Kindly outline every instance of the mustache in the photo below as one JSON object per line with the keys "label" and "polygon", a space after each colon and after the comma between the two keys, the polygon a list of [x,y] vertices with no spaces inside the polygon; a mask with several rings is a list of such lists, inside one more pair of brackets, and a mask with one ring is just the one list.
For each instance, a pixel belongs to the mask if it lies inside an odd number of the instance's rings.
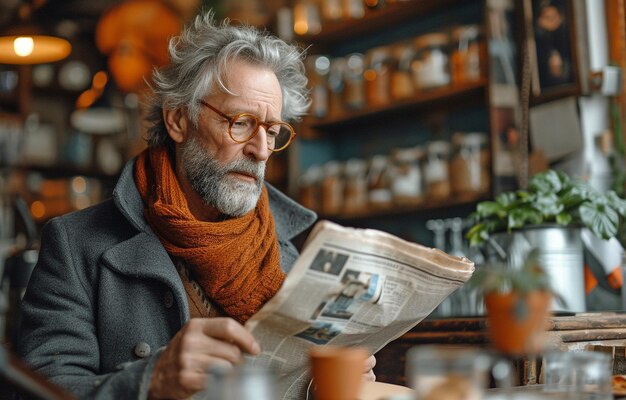
{"label": "mustache", "polygon": [[231,162],[222,167],[224,175],[228,173],[233,172],[241,173],[253,176],[258,180],[262,180],[264,177],[266,164],[262,161],[256,162],[252,160],[248,159],[239,159]]}

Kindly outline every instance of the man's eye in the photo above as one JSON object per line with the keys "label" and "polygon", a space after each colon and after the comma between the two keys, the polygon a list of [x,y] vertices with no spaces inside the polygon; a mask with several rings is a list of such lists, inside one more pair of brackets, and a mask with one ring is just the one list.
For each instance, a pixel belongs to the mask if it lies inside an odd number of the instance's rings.
{"label": "man's eye", "polygon": [[243,119],[237,119],[233,124],[234,127],[239,128],[248,128],[252,126],[253,126],[253,122]]}

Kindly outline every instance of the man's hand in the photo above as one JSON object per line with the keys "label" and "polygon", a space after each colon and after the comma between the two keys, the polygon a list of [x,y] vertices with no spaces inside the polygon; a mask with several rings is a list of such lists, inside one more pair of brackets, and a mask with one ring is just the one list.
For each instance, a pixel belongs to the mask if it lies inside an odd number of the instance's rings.
{"label": "man's hand", "polygon": [[372,355],[366,360],[364,373],[362,378],[366,381],[372,381],[372,382],[376,380],[376,377],[373,371],[374,366],[375,367],[376,363],[376,359],[374,355]]}
{"label": "man's hand", "polygon": [[261,350],[253,335],[232,318],[198,318],[189,320],[175,336],[157,360],[152,376],[149,392],[150,399],[181,399],[186,398],[201,390],[205,389],[207,372],[211,367],[230,368],[242,362],[244,353],[255,355]]}

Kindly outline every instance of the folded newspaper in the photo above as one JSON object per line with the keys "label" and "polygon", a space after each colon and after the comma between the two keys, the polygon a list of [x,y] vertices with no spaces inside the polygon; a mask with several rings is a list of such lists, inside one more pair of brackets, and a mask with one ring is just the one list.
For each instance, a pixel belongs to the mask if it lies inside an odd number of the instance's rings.
{"label": "folded newspaper", "polygon": [[252,365],[272,368],[277,371],[280,377],[275,388],[276,399],[304,399],[310,380],[308,366],[308,350],[311,346],[328,344],[344,346],[362,345],[374,353],[412,328],[432,312],[442,301],[470,278],[474,270],[474,263],[466,258],[454,257],[439,250],[412,243],[378,230],[349,228],[327,221],[319,221],[307,239],[302,252],[277,294],[245,324],[258,341],[262,350],[261,354],[251,360]]}

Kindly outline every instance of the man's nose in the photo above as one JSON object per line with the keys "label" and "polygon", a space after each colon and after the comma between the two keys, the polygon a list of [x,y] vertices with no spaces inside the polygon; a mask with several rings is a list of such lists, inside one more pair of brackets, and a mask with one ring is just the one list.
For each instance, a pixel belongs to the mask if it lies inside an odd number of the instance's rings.
{"label": "man's nose", "polygon": [[265,161],[268,159],[272,152],[268,149],[267,132],[266,128],[262,126],[259,126],[257,131],[253,138],[248,141],[244,147],[244,151],[245,155],[252,157],[258,161]]}

